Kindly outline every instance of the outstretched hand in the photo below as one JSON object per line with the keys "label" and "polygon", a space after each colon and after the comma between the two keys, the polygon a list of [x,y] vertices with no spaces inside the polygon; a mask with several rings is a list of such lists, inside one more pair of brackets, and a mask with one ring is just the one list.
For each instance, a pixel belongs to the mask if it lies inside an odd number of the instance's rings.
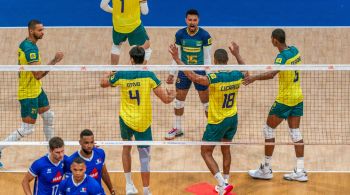
{"label": "outstretched hand", "polygon": [[236,56],[239,55],[239,45],[232,41],[230,47],[229,45],[229,49],[232,55]]}
{"label": "outstretched hand", "polygon": [[170,45],[168,50],[172,57],[175,61],[179,59],[179,55],[177,46],[174,44],[172,44]]}

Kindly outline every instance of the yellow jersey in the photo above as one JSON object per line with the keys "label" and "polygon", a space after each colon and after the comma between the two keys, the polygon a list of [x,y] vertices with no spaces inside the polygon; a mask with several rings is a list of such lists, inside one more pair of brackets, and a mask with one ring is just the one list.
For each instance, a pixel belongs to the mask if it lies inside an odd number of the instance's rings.
{"label": "yellow jersey", "polygon": [[238,90],[244,76],[241,72],[237,71],[220,71],[216,73],[212,73],[207,75],[210,83],[209,88],[209,99],[208,120],[208,124],[218,124],[222,122],[225,118],[234,116],[237,112],[237,100]]}
{"label": "yellow jersey", "polygon": [[152,111],[151,94],[151,90],[157,88],[161,83],[160,81],[153,72],[145,71],[121,71],[117,72],[109,78],[109,81],[112,86],[121,86],[121,93],[120,116],[126,124],[129,127],[138,132],[143,132],[147,130],[150,126],[152,122]]}
{"label": "yellow jersey", "polygon": [[[19,73],[19,77],[18,98],[20,100],[30,98],[35,98],[39,96],[42,90],[42,85],[41,81],[36,79],[31,71],[20,71]],[[39,51],[37,46],[29,40],[25,39],[19,46],[18,53],[18,64],[21,65],[29,65],[29,63],[37,62],[41,62],[41,59]]]}
{"label": "yellow jersey", "polygon": [[[294,106],[298,104],[303,101],[303,97],[302,90],[300,84],[300,71],[281,71],[277,74],[279,74],[279,88],[278,95],[276,99],[277,102],[289,106]],[[293,46],[291,46],[282,51],[278,55],[275,60],[275,64],[288,65],[296,65],[301,64],[301,57],[299,52],[297,48]]]}
{"label": "yellow jersey", "polygon": [[140,20],[141,15],[140,6],[140,0],[112,0],[113,12],[112,11],[113,22],[113,26],[115,31],[121,33],[129,33],[136,29],[141,23],[141,18]]}

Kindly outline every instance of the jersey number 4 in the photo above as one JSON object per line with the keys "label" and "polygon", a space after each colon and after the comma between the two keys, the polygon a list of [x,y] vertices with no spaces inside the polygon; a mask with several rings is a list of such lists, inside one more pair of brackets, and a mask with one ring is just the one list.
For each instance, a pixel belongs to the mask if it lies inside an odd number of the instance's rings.
{"label": "jersey number 4", "polygon": [[131,99],[137,100],[138,107],[140,104],[140,99],[139,90],[135,90],[135,96],[133,95],[133,91],[131,90],[129,90],[129,95],[130,99]]}
{"label": "jersey number 4", "polygon": [[232,93],[228,94],[224,94],[224,101],[222,107],[223,108],[232,108],[234,104],[235,93]]}

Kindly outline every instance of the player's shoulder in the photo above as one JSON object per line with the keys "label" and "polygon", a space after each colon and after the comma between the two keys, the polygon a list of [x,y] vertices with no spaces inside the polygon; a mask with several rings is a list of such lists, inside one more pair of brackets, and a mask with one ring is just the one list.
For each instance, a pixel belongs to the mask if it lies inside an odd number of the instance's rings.
{"label": "player's shoulder", "polygon": [[48,157],[48,155],[45,155],[41,157],[34,161],[34,163],[41,164],[45,164],[49,162]]}
{"label": "player's shoulder", "polygon": [[79,154],[77,150],[76,152],[75,152],[69,156],[66,157],[68,158],[65,158],[66,162],[71,163],[75,158],[79,157]]}
{"label": "player's shoulder", "polygon": [[203,28],[199,27],[198,32],[200,35],[206,37],[210,37],[210,35],[208,31]]}
{"label": "player's shoulder", "polygon": [[187,34],[187,28],[185,27],[186,28],[182,28],[177,31],[175,35],[177,37],[182,37],[182,36]]}
{"label": "player's shoulder", "polygon": [[24,40],[20,43],[19,48],[23,50],[23,51],[34,50],[38,50],[37,46],[33,43],[27,39]]}
{"label": "player's shoulder", "polygon": [[102,148],[96,147],[93,149],[94,152],[100,156],[103,155],[104,157],[105,153],[105,152]]}

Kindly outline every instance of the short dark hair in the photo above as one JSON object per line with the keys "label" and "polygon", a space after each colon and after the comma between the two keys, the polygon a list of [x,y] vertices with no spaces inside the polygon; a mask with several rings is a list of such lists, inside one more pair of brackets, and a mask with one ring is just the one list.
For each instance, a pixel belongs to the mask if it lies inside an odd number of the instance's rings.
{"label": "short dark hair", "polygon": [[220,64],[227,64],[228,60],[229,60],[228,58],[228,54],[225,49],[217,49],[214,54],[214,59]]}
{"label": "short dark hair", "polygon": [[273,38],[277,40],[279,41],[277,42],[284,43],[285,43],[286,39],[285,31],[282,29],[275,29],[274,31],[273,29],[272,36],[271,34],[272,38]]}
{"label": "short dark hair", "polygon": [[85,164],[85,160],[79,156],[77,157],[73,160],[73,163],[81,164]]}
{"label": "short dark hair", "polygon": [[38,20],[34,19],[33,19],[29,21],[28,24],[28,29],[35,29],[35,26],[38,24],[42,24],[42,22]]}
{"label": "short dark hair", "polygon": [[145,52],[144,48],[143,48],[139,46],[136,46],[132,48],[129,52],[130,57],[134,60],[135,64],[143,64],[144,62]]}
{"label": "short dark hair", "polygon": [[80,138],[83,138],[85,136],[93,136],[94,135],[93,132],[89,129],[83,129],[85,130],[81,131],[80,136]]}
{"label": "short dark hair", "polygon": [[195,9],[191,9],[186,12],[186,17],[189,15],[195,15],[199,17],[199,12]]}
{"label": "short dark hair", "polygon": [[58,137],[52,137],[49,141],[49,147],[52,151],[53,150],[57,148],[62,148],[64,146],[64,142],[62,138]]}

